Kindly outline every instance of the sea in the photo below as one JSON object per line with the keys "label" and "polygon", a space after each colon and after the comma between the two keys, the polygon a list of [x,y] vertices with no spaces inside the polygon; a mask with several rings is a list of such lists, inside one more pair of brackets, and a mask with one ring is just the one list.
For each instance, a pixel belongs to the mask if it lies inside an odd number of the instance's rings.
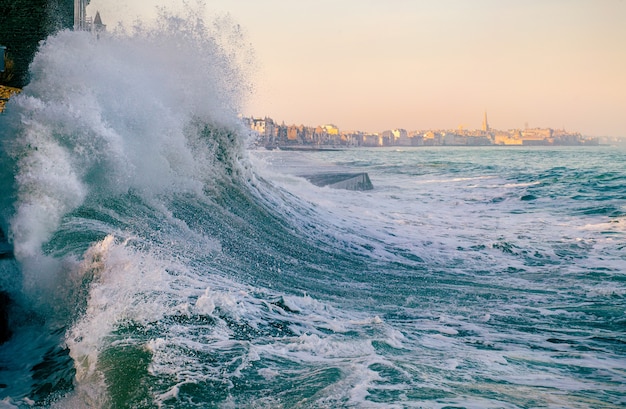
{"label": "sea", "polygon": [[[11,299],[7,311],[12,337],[0,347],[0,408],[553,408],[622,408],[626,406],[626,148],[617,146],[553,147],[398,147],[307,152],[254,149],[237,113],[249,85],[231,36],[217,36],[196,20],[164,18],[161,25],[95,37],[89,33],[62,31],[43,42],[31,66],[31,83],[8,103],[0,119],[0,224],[14,256],[0,258],[0,288]],[[335,171],[367,173],[375,189],[358,191],[313,185],[303,176]]]}

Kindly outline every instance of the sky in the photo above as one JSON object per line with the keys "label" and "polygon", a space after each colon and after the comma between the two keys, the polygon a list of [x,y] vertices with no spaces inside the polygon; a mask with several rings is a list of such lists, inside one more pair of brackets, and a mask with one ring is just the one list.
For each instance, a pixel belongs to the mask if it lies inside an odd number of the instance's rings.
{"label": "sky", "polygon": [[[399,128],[409,130],[442,129],[480,129],[485,111],[492,128],[504,130],[543,127],[575,131],[592,136],[626,136],[626,0],[205,0],[206,19],[227,14],[241,27],[254,51],[255,60],[253,78],[255,90],[243,108],[243,115],[259,117],[268,116],[279,122],[314,126],[333,123],[343,130],[380,131]],[[92,16],[98,9],[107,27],[155,17],[158,5],[174,10],[180,8],[183,0],[92,0],[87,12]]]}

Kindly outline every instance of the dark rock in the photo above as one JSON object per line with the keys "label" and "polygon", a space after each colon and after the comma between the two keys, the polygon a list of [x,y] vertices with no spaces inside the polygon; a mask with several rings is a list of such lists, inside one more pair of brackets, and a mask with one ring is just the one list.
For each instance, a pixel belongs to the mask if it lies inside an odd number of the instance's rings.
{"label": "dark rock", "polygon": [[11,302],[9,295],[5,291],[0,291],[0,344],[1,344],[9,340],[12,334],[9,325],[9,309]]}
{"label": "dark rock", "polygon": [[6,236],[1,228],[0,229],[0,260],[13,257],[13,253],[11,245],[8,242]]}
{"label": "dark rock", "polygon": [[0,74],[0,84],[20,88],[27,84],[29,80],[28,71],[29,66],[39,46],[40,41],[44,40],[47,36],[63,28],[69,28],[73,26],[73,0],[0,0],[0,45],[7,47],[6,52],[7,58],[13,62],[12,72]]}
{"label": "dark rock", "polygon": [[[4,291],[0,291],[0,344],[6,342],[11,336],[11,331],[9,327],[9,309],[11,301],[8,293]],[[7,242],[6,237],[2,229],[0,227],[0,260],[13,257],[12,249],[9,243]]]}

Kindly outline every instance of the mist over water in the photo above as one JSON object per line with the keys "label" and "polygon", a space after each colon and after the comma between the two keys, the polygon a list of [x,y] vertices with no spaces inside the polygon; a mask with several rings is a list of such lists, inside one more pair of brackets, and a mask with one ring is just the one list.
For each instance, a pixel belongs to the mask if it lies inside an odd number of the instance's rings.
{"label": "mist over water", "polygon": [[[618,408],[626,403],[624,392],[625,230],[624,151],[606,147],[561,149],[454,149],[361,150],[327,153],[246,152],[246,134],[236,117],[249,86],[239,32],[224,19],[211,24],[162,12],[157,24],[95,37],[87,33],[61,32],[45,41],[32,65],[32,82],[10,102],[0,120],[1,153],[0,158],[0,222],[14,249],[15,259],[0,259],[0,286],[11,295],[12,339],[0,347],[0,404],[7,407],[102,408],[266,408],[317,407]],[[376,189],[367,193],[315,187],[299,176],[330,166],[369,173]]]}

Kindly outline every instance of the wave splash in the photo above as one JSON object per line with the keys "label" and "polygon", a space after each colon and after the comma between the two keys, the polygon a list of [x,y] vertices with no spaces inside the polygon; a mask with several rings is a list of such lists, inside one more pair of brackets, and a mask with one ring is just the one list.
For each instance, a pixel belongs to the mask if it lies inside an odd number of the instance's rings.
{"label": "wave splash", "polygon": [[[226,133],[218,129],[238,129],[237,114],[246,85],[242,69],[236,66],[224,45],[218,44],[201,20],[188,21],[163,12],[155,29],[136,28],[132,35],[122,34],[104,36],[97,40],[89,33],[64,31],[48,38],[42,46],[31,67],[33,80],[20,96],[12,99],[3,132],[6,170],[15,170],[15,182],[8,197],[14,200],[15,214],[7,214],[9,206],[3,206],[4,216],[8,221],[16,257],[22,262],[37,256],[42,245],[49,240],[64,215],[83,204],[88,198],[108,196],[134,190],[150,196],[171,191],[197,191],[224,169],[223,165],[216,166],[215,160],[226,161],[225,152],[236,152],[241,141],[236,132],[232,132],[231,139],[216,142],[209,137]],[[12,177],[4,174],[3,183]]]}
{"label": "wave splash", "polygon": [[200,251],[203,257],[217,257],[222,245],[215,232],[190,229],[195,205],[205,209],[202,217],[213,220],[213,228],[232,223],[223,203],[250,199],[247,185],[254,179],[244,155],[245,136],[236,113],[250,88],[240,56],[250,51],[241,48],[241,34],[225,20],[217,20],[213,31],[200,19],[163,12],[152,27],[137,26],[130,33],[122,31],[96,38],[89,33],[62,31],[45,40],[31,66],[32,82],[9,103],[1,125],[0,181],[4,194],[0,201],[0,223],[12,243],[15,260],[1,261],[2,286],[15,302],[13,316],[31,317],[25,320],[13,319],[16,335],[3,349],[10,351],[13,343],[24,342],[24,334],[41,333],[9,367],[29,367],[18,385],[6,384],[3,395],[27,403],[50,404],[70,390],[77,391],[62,401],[64,407],[111,404],[111,384],[102,355],[121,322],[154,322],[179,307],[176,300],[195,294],[195,289],[178,289],[172,271],[190,273],[180,260],[198,258],[193,251]]}

